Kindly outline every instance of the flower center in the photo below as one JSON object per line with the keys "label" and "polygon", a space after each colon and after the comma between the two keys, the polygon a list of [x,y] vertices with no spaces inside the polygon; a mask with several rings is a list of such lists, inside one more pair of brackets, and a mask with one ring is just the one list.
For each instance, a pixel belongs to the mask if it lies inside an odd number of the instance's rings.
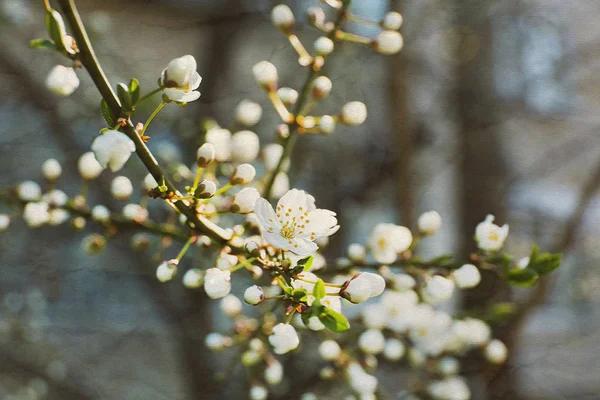
{"label": "flower center", "polygon": [[493,241],[497,241],[499,240],[499,236],[497,231],[495,230],[491,230],[488,236],[489,240]]}

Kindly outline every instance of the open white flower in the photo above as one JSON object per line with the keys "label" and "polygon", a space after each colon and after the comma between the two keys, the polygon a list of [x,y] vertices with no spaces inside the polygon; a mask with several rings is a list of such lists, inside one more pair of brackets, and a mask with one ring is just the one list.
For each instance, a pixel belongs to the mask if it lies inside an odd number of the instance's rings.
{"label": "open white flower", "polygon": [[185,56],[171,60],[161,75],[161,85],[166,96],[171,100],[177,102],[183,102],[187,103],[196,100],[200,97],[200,93],[196,90],[199,86],[202,79],[196,70],[197,66],[195,58],[189,54]]}
{"label": "open white flower", "polygon": [[256,201],[255,212],[261,224],[263,238],[272,245],[283,250],[290,251],[298,255],[308,255],[316,251],[318,247],[315,241],[323,237],[327,237],[335,233],[339,228],[334,212],[316,208],[314,197],[301,190],[293,189],[287,192],[278,202],[276,212],[266,199],[260,198]]}
{"label": "open white flower", "polygon": [[135,150],[135,144],[128,136],[121,132],[116,130],[110,130],[105,132],[94,140],[91,147],[97,161],[105,169],[108,165],[113,173],[123,168],[130,156]]}
{"label": "open white flower", "polygon": [[368,245],[376,261],[386,264],[395,262],[398,254],[404,252],[409,249],[413,240],[413,236],[409,229],[405,227],[387,223],[383,223],[375,226],[368,241]]}
{"label": "open white flower", "polygon": [[79,86],[80,82],[73,68],[67,67],[60,65],[56,65],[50,72],[45,82],[48,89],[60,96],[68,96],[74,92]]}
{"label": "open white flower", "polygon": [[273,346],[275,354],[284,354],[297,348],[300,342],[298,335],[294,327],[289,324],[280,323],[272,328],[273,333],[268,337],[269,343]]}
{"label": "open white flower", "polygon": [[498,251],[503,245],[507,237],[509,230],[508,223],[500,227],[492,222],[494,221],[494,215],[487,215],[485,220],[477,225],[475,235],[475,239],[477,242],[479,248],[485,251]]}

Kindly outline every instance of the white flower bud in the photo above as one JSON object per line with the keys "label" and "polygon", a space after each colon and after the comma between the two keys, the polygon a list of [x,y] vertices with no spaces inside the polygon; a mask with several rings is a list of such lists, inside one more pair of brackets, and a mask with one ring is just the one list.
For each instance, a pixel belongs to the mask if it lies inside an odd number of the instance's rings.
{"label": "white flower bud", "polygon": [[498,340],[493,340],[484,348],[484,354],[487,361],[494,364],[501,364],[505,362],[507,358],[507,353],[508,353],[506,345],[502,341]]}
{"label": "white flower bud", "polygon": [[63,209],[57,208],[58,209],[53,209],[49,211],[49,218],[48,222],[50,225],[57,226],[66,222],[70,217],[70,213],[67,211]]}
{"label": "white flower bud", "polygon": [[380,330],[374,329],[368,329],[359,336],[358,343],[359,348],[364,352],[368,354],[378,354],[382,352],[384,348],[385,344],[385,338]]}
{"label": "white flower bud", "polygon": [[354,244],[350,244],[347,251],[348,257],[351,261],[356,262],[363,262],[366,256],[366,251],[365,247],[360,244],[356,243],[352,243]]}
{"label": "white flower bud", "polygon": [[157,187],[159,185],[158,184],[153,176],[150,173],[146,175],[144,179],[144,186],[147,190],[151,190]]}
{"label": "white flower bud", "polygon": [[79,86],[80,82],[73,68],[67,67],[60,65],[56,65],[50,72],[46,79],[46,85],[49,90],[60,96],[68,96],[74,92]]}
{"label": "white flower bud", "polygon": [[61,207],[65,205],[68,201],[68,197],[63,191],[56,189],[46,193],[42,196],[42,200],[47,203],[51,206],[57,207]]}
{"label": "white flower bud", "polygon": [[320,355],[324,360],[329,361],[333,361],[337,359],[341,353],[341,349],[339,345],[336,341],[332,340],[324,340],[319,346],[318,350]]}
{"label": "white flower bud", "polygon": [[341,122],[348,125],[355,126],[361,125],[366,120],[367,116],[367,109],[364,103],[358,101],[354,101],[345,104],[342,108],[341,113]]}
{"label": "white flower bud", "polygon": [[319,126],[323,134],[331,134],[334,130],[336,125],[336,121],[335,120],[332,116],[328,115],[323,115],[320,119]]}
{"label": "white flower bud", "polygon": [[214,333],[209,333],[205,338],[205,343],[206,347],[213,351],[217,351],[222,350],[225,346],[226,339],[223,335],[219,333],[213,332]]}
{"label": "white flower bud", "polygon": [[37,203],[31,202],[26,204],[24,209],[23,216],[24,220],[29,226],[33,228],[41,226],[48,223],[50,217],[48,212],[49,208],[48,204],[44,202],[39,202]]}
{"label": "white flower bud", "polygon": [[370,280],[361,274],[360,274],[350,279],[352,280],[346,282],[340,292],[340,295],[349,301],[353,303],[360,303],[370,298],[371,294],[371,284]]}
{"label": "white flower bud", "polygon": [[42,192],[41,187],[36,182],[32,181],[24,181],[17,186],[17,194],[20,200],[27,202],[35,201],[40,199]]}
{"label": "white flower bud", "polygon": [[290,189],[289,179],[288,175],[284,172],[279,172],[276,177],[272,189],[272,197],[277,200],[287,193]]}
{"label": "white flower bud", "polygon": [[235,295],[229,294],[221,300],[220,307],[224,314],[230,317],[235,317],[241,312],[242,308],[242,304],[238,298]]}
{"label": "white flower bud", "polygon": [[95,138],[92,144],[91,148],[94,153],[96,159],[103,168],[109,166],[112,172],[120,171],[130,157],[131,153],[135,152],[135,143],[126,135],[119,131],[113,130],[109,130]]}
{"label": "white flower bud", "polygon": [[312,25],[321,26],[324,24],[325,20],[325,13],[321,7],[310,7],[307,11],[307,17],[309,21]]}
{"label": "white flower bud", "polygon": [[204,288],[207,295],[213,299],[216,299],[224,297],[230,293],[231,289],[231,275],[229,271],[223,271],[217,268],[211,268],[206,271],[204,284]]}
{"label": "white flower bud", "polygon": [[267,366],[264,372],[264,377],[266,382],[270,385],[276,385],[282,382],[283,376],[283,367],[281,363],[275,360],[271,360]]}
{"label": "white flower bud", "polygon": [[245,302],[252,305],[256,305],[262,302],[265,298],[263,289],[260,286],[254,285],[247,288],[244,293],[244,298]]}
{"label": "white flower bud", "polygon": [[462,289],[473,288],[479,284],[481,280],[481,276],[480,272],[477,267],[471,264],[464,264],[459,268],[453,271],[451,275],[455,282],[458,287]]}
{"label": "white flower bud", "polygon": [[283,147],[279,144],[274,143],[265,146],[262,151],[263,160],[266,171],[274,171],[276,168],[283,153]]}
{"label": "white flower bud", "polygon": [[479,248],[485,251],[498,251],[503,245],[507,237],[509,230],[509,226],[506,224],[501,227],[493,223],[494,219],[493,215],[487,215],[485,220],[477,225],[475,235],[475,239]]}
{"label": "white flower bud", "polygon": [[288,106],[292,105],[296,103],[299,95],[297,91],[291,88],[287,87],[282,87],[277,90],[277,94],[284,104],[288,105]]}
{"label": "white flower bud", "polygon": [[401,14],[397,12],[393,11],[389,11],[391,12],[386,13],[382,22],[382,27],[386,30],[394,31],[399,29],[401,26],[403,22],[403,18]]}
{"label": "white flower bud", "polygon": [[315,41],[314,46],[317,55],[326,56],[330,54],[334,49],[334,44],[332,40],[327,37],[323,36],[321,36]]}
{"label": "white flower bud", "polygon": [[292,11],[288,6],[283,4],[279,4],[272,9],[271,16],[271,20],[274,26],[281,30],[285,32],[290,30],[293,26],[295,22],[295,19]]}
{"label": "white flower bud", "polygon": [[196,161],[199,167],[203,168],[207,166],[213,162],[216,154],[214,145],[210,143],[205,143],[197,150]]}
{"label": "white flower bud", "polygon": [[249,396],[250,400],[267,400],[268,396],[268,391],[264,386],[259,385],[255,385],[250,388]]}
{"label": "white flower bud", "polygon": [[54,181],[59,178],[62,172],[62,168],[59,162],[55,159],[47,159],[42,165],[42,173],[45,179],[49,181]]}
{"label": "white flower bud", "polygon": [[193,195],[198,198],[210,198],[214,196],[217,190],[216,185],[213,181],[204,179],[199,182],[199,183],[198,187]]}
{"label": "white flower bud", "polygon": [[373,273],[368,272],[364,272],[359,275],[363,278],[360,279],[366,279],[369,283],[371,290],[370,297],[375,297],[380,295],[384,291],[386,286],[385,281],[380,275]]}
{"label": "white flower bud", "polygon": [[386,55],[390,55],[398,53],[402,49],[403,45],[403,39],[401,35],[396,31],[387,30],[380,33],[373,42],[373,46],[376,51],[382,54]]}
{"label": "white flower bud", "polygon": [[428,281],[426,287],[424,289],[430,300],[435,303],[447,300],[451,298],[453,293],[454,287],[454,282],[451,280],[443,277],[439,275],[435,275]]}
{"label": "white flower bud", "polygon": [[128,177],[122,176],[118,176],[113,179],[111,186],[111,192],[113,196],[117,199],[121,200],[125,200],[129,198],[133,192],[133,186],[131,182]]}
{"label": "white flower bud", "polygon": [[229,182],[234,185],[240,185],[250,183],[254,178],[256,174],[255,168],[249,164],[240,164],[235,170]]}
{"label": "white flower bud", "polygon": [[240,124],[244,126],[250,127],[256,125],[262,117],[262,107],[258,103],[248,100],[244,100],[238,104],[235,111],[236,121]]}
{"label": "white flower bud", "polygon": [[156,271],[156,275],[158,280],[162,283],[169,281],[174,277],[177,271],[177,267],[179,262],[177,259],[171,259],[173,260],[164,261],[159,265]]}
{"label": "white flower bud", "polygon": [[102,223],[110,221],[110,212],[108,208],[102,205],[97,205],[92,208],[91,212],[91,216],[94,221],[98,222],[102,222]]}
{"label": "white flower bud", "polygon": [[8,215],[4,214],[0,214],[0,232],[7,230],[10,224],[10,218]]}
{"label": "white flower bud", "polygon": [[431,212],[426,212],[422,214],[418,219],[418,228],[419,232],[425,235],[431,235],[435,233],[440,229],[442,222],[441,216],[435,211],[429,211]]}
{"label": "white flower bud", "polygon": [[123,215],[126,219],[140,223],[141,223],[147,220],[149,216],[149,213],[147,209],[143,207],[138,204],[131,203],[124,206],[122,212]]}
{"label": "white flower bud", "polygon": [[297,348],[300,342],[299,338],[295,329],[292,325],[288,324],[280,323],[272,328],[272,334],[268,338],[269,342],[273,347],[275,354],[284,354]]}
{"label": "white flower bud", "polygon": [[78,169],[80,174],[83,179],[88,180],[92,180],[98,177],[103,170],[104,169],[96,159],[93,152],[87,152],[80,157],[78,161]]}
{"label": "white flower bud", "polygon": [[394,338],[386,339],[385,346],[383,352],[384,357],[390,361],[396,361],[400,360],[403,356],[405,352],[405,347],[402,341]]}
{"label": "white flower bud", "polygon": [[521,269],[526,269],[530,262],[530,257],[524,257],[520,259],[519,260],[516,265],[516,268]]}
{"label": "white flower bud", "polygon": [[[226,129],[216,128],[214,129],[210,129],[206,134],[206,142],[212,145],[215,151],[214,155],[214,159],[220,162],[228,161],[231,157],[231,132]],[[209,149],[206,149],[206,157],[210,156]],[[200,149],[201,149],[205,146],[203,145]],[[207,160],[210,158],[206,158]]]}
{"label": "white flower bud", "polygon": [[453,375],[457,374],[460,368],[460,364],[458,360],[453,357],[445,356],[440,359],[437,367],[439,371],[442,375]]}
{"label": "white flower bud", "polygon": [[255,78],[258,83],[263,86],[267,87],[276,85],[278,80],[278,76],[276,67],[271,63],[267,61],[262,61],[256,64],[255,64],[252,70]]}
{"label": "white flower bud", "polygon": [[169,62],[165,71],[164,72],[165,77],[163,85],[167,87],[181,87],[189,84],[197,67],[196,59],[190,55],[186,55],[181,57],[173,59]]}
{"label": "white flower bud", "polygon": [[240,163],[247,163],[252,162],[257,158],[260,149],[259,138],[253,131],[245,130],[234,133],[231,139],[231,154],[233,161]]}
{"label": "white flower bud", "polygon": [[325,76],[319,76],[313,81],[312,86],[312,94],[313,98],[318,99],[323,99],[329,95],[332,89],[332,83],[330,79]]}
{"label": "white flower bud", "polygon": [[484,321],[473,318],[466,318],[461,321],[456,321],[453,327],[453,331],[463,340],[471,346],[479,346],[485,344],[490,340],[491,330],[489,326]]}
{"label": "white flower bud", "polygon": [[260,198],[260,194],[257,189],[253,188],[245,188],[241,190],[234,196],[233,201],[231,208],[231,212],[244,214],[254,211],[256,200]]}
{"label": "white flower bud", "polygon": [[193,268],[195,269],[190,269],[184,274],[183,279],[183,283],[186,288],[190,289],[194,289],[198,288],[202,286],[204,274],[201,269]]}

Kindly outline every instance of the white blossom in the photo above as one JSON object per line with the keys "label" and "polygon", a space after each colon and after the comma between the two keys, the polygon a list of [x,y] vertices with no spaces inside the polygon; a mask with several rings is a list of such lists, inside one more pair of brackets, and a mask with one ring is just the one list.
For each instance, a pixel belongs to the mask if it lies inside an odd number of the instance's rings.
{"label": "white blossom", "polygon": [[391,12],[386,13],[382,22],[382,25],[385,30],[392,30],[390,31],[398,30],[401,26],[403,22],[403,18],[401,14],[397,12],[393,11],[389,11]]}
{"label": "white blossom", "polygon": [[110,212],[108,208],[102,205],[95,205],[91,210],[91,216],[94,221],[101,222],[108,222],[110,219]]}
{"label": "white blossom", "polygon": [[65,205],[68,201],[68,197],[62,190],[55,189],[48,192],[42,196],[42,200],[47,203],[51,206],[57,207],[61,207]]}
{"label": "white blossom", "polygon": [[[196,156],[196,161],[199,168],[204,168],[210,164],[215,160],[216,156],[216,150],[214,144],[207,142],[198,148]],[[225,130],[227,133],[224,135],[227,136],[227,148],[229,148],[229,142],[231,135],[229,131]],[[230,157],[227,155],[227,159]],[[229,150],[226,151],[229,153]]]}
{"label": "white blossom", "polygon": [[249,127],[256,125],[260,120],[262,116],[262,107],[258,103],[248,100],[244,100],[238,104],[235,111],[235,115],[236,121],[244,126]]}
{"label": "white blossom", "polygon": [[256,174],[255,168],[251,165],[246,163],[247,164],[242,164],[236,167],[232,176],[230,179],[230,183],[234,185],[241,185],[249,183],[253,180]]}
{"label": "white blossom", "polygon": [[340,292],[340,295],[349,301],[353,303],[360,303],[370,298],[372,289],[371,287],[371,283],[368,278],[364,277],[360,277],[364,274],[359,274],[350,280],[345,284]]}
{"label": "white blossom", "polygon": [[289,179],[288,175],[284,172],[279,172],[275,178],[273,185],[271,194],[274,199],[278,199],[285,195],[290,189]]}
{"label": "white blossom", "polygon": [[454,290],[454,281],[451,280],[439,275],[434,275],[427,283],[424,289],[424,294],[426,295],[429,302],[435,303],[447,300],[451,298]]}
{"label": "white blossom", "polygon": [[314,48],[317,54],[322,56],[326,56],[330,54],[334,49],[334,44],[332,40],[325,36],[320,36],[314,43]]}
{"label": "white blossom", "polygon": [[272,358],[269,362],[264,372],[264,377],[266,382],[270,385],[276,385],[282,382],[283,376],[283,372],[284,372],[282,364],[276,360]]}
{"label": "white blossom", "polygon": [[299,338],[295,329],[292,325],[288,324],[280,323],[273,327],[272,333],[268,338],[269,342],[273,347],[275,354],[284,354],[297,348],[300,342]]}
{"label": "white blossom", "polygon": [[162,283],[169,281],[174,277],[177,271],[177,267],[179,262],[177,259],[172,259],[167,261],[163,261],[158,267],[156,271],[156,275],[158,280]]}
{"label": "white blossom", "polygon": [[54,181],[59,178],[62,172],[62,168],[59,162],[55,159],[47,159],[42,165],[42,173],[45,179],[49,181]]}
{"label": "white blossom", "polygon": [[186,288],[193,289],[199,288],[202,284],[204,275],[201,269],[195,268],[187,270],[183,277],[183,283]]}
{"label": "white blossom", "polygon": [[279,144],[273,143],[267,145],[263,147],[262,151],[262,155],[264,166],[267,171],[274,171],[276,168],[283,153],[283,147]]}
{"label": "white blossom", "polygon": [[332,81],[328,77],[324,76],[319,76],[313,81],[312,86],[312,96],[316,99],[323,99],[327,97],[330,93],[332,89]]}
{"label": "white blossom", "polygon": [[382,54],[386,55],[390,55],[398,53],[402,49],[403,45],[403,39],[401,35],[396,31],[387,30],[380,33],[376,38],[373,44],[376,51]]}
{"label": "white blossom", "polygon": [[348,257],[351,261],[356,262],[363,262],[366,256],[366,250],[364,246],[360,244],[356,243],[351,243],[353,244],[350,244],[347,251]]}
{"label": "white blossom", "polygon": [[508,351],[506,345],[502,341],[498,340],[491,340],[487,345],[484,350],[484,354],[487,361],[494,364],[501,364],[505,362],[507,358]]}
{"label": "white blossom", "polygon": [[195,197],[200,198],[210,198],[214,196],[217,190],[215,182],[206,179],[202,179],[199,184],[194,194]]}
{"label": "white blossom", "polygon": [[334,131],[336,126],[336,122],[334,118],[332,116],[328,115],[323,115],[320,120],[319,122],[319,126],[321,130],[324,134],[330,134]]}
{"label": "white blossom", "polygon": [[242,303],[235,295],[229,294],[221,300],[220,307],[224,314],[230,317],[234,317],[240,313],[242,309]]}
{"label": "white blossom", "polygon": [[122,212],[123,215],[126,219],[140,223],[141,223],[147,220],[149,216],[149,213],[147,209],[139,205],[140,204],[131,203],[124,206]]}
{"label": "white blossom", "polygon": [[319,248],[315,242],[318,238],[329,236],[336,232],[339,228],[334,212],[315,208],[315,198],[301,190],[291,189],[279,200],[275,211],[266,199],[260,198],[256,201],[255,212],[261,224],[263,238],[272,245],[283,250],[290,251],[298,255],[308,255],[313,253]]}
{"label": "white blossom", "polygon": [[393,274],[392,279],[393,285],[397,290],[402,291],[410,290],[415,287],[416,283],[415,279],[411,276],[407,274],[403,273]]}
{"label": "white blossom", "polygon": [[206,271],[204,283],[204,288],[207,295],[213,299],[216,299],[224,297],[230,293],[231,289],[231,275],[229,271],[224,271],[217,268],[211,268]]}
{"label": "white blossom", "polygon": [[410,247],[413,240],[413,236],[409,229],[405,227],[387,223],[382,223],[375,226],[368,240],[368,246],[372,254],[376,261],[386,264],[395,262],[398,254],[407,251]]}
{"label": "white blossom", "polygon": [[10,223],[10,218],[8,215],[4,214],[0,214],[0,232],[4,231],[9,227]]}
{"label": "white blossom", "polygon": [[447,376],[449,375],[453,375],[457,374],[460,368],[460,363],[456,358],[448,356],[440,358],[438,365],[438,369],[440,373]]}
{"label": "white blossom", "polygon": [[128,136],[121,132],[116,130],[108,130],[94,139],[91,148],[94,153],[96,159],[103,168],[109,167],[113,173],[123,168],[132,153],[135,152],[135,144]]}
{"label": "white blossom", "polygon": [[458,287],[464,289],[477,287],[481,280],[481,275],[478,268],[471,264],[464,264],[459,268],[453,271],[451,275],[455,282]]}
{"label": "white blossom", "polygon": [[433,381],[429,384],[427,389],[429,394],[436,400],[468,400],[472,397],[470,391],[466,383],[463,378],[455,376],[438,381]]}
{"label": "white blossom", "polygon": [[49,90],[60,96],[70,96],[79,86],[80,82],[73,68],[67,67],[60,65],[56,65],[50,72],[46,79],[46,85]]}
{"label": "white blossom", "polygon": [[363,323],[367,328],[382,329],[386,327],[388,323],[389,314],[385,306],[381,303],[375,303],[373,304],[368,304],[363,307],[361,311],[361,315]]}
{"label": "white blossom", "polygon": [[377,388],[378,384],[377,378],[365,372],[363,368],[356,362],[351,362],[348,366],[346,370],[347,375],[350,385],[355,392],[359,394],[362,398],[366,396],[372,396],[375,392]]}
{"label": "white blossom", "polygon": [[287,31],[295,24],[295,19],[292,11],[287,5],[283,4],[279,4],[272,9],[271,16],[271,20],[274,26],[283,31]]}
{"label": "white blossom", "polygon": [[384,357],[390,361],[396,361],[400,360],[403,356],[405,352],[405,346],[401,340],[395,338],[391,338],[386,340],[385,345],[383,352]]}
{"label": "white blossom", "polygon": [[221,334],[216,332],[213,332],[208,334],[205,338],[205,344],[210,350],[215,351],[221,350],[225,347],[226,341],[226,337]]}
{"label": "white blossom", "polygon": [[377,354],[381,353],[384,349],[385,345],[385,338],[381,331],[377,329],[368,329],[359,336],[358,343],[359,348],[364,352],[368,354]]}
{"label": "white blossom", "polygon": [[111,185],[111,192],[113,196],[117,199],[121,200],[125,200],[129,198],[133,192],[133,186],[129,178],[122,176],[117,176],[112,180]]}
{"label": "white blossom", "polygon": [[27,202],[35,201],[40,199],[42,192],[40,185],[33,181],[24,181],[18,185],[16,190],[18,196],[20,200]]}
{"label": "white blossom", "polygon": [[277,90],[277,95],[278,95],[284,104],[288,105],[292,105],[296,103],[299,95],[297,91],[291,88],[287,87],[282,87]]}
{"label": "white blossom", "polygon": [[161,77],[161,85],[166,96],[171,100],[177,102],[183,102],[187,103],[196,100],[200,97],[200,93],[196,90],[200,85],[202,79],[196,70],[197,66],[195,58],[190,55],[186,55],[179,58],[176,58],[170,61],[165,70],[163,70]]}
{"label": "white blossom", "polygon": [[503,245],[509,231],[509,226],[506,224],[501,227],[493,223],[494,219],[494,215],[487,215],[485,220],[477,225],[475,235],[475,239],[479,248],[485,251],[498,251]]}
{"label": "white blossom", "polygon": [[260,194],[257,189],[253,188],[245,188],[241,190],[234,196],[233,201],[231,208],[232,212],[245,214],[246,213],[253,212],[255,208],[256,201],[260,198]]}
{"label": "white blossom", "polygon": [[64,209],[56,208],[57,209],[52,209],[48,212],[49,216],[48,223],[51,225],[56,226],[66,222],[70,217],[70,213]]}
{"label": "white blossom", "polygon": [[435,233],[440,229],[442,222],[441,216],[437,212],[433,211],[429,211],[422,214],[418,219],[418,228],[419,232],[425,235],[431,235]]}
{"label": "white blossom", "polygon": [[367,109],[364,103],[358,101],[354,101],[345,104],[342,108],[341,113],[341,122],[348,125],[355,126],[361,125],[366,120],[367,116]]}
{"label": "white blossom", "polygon": [[258,385],[253,385],[250,390],[249,395],[250,400],[266,400],[268,397],[268,391],[264,386]]}
{"label": "white blossom", "polygon": [[261,61],[254,65],[252,70],[255,78],[258,83],[264,86],[269,87],[277,84],[278,79],[278,75],[276,67],[271,63],[267,61]]}
{"label": "white blossom", "polygon": [[484,321],[473,318],[465,318],[464,320],[456,321],[453,326],[453,330],[463,341],[472,346],[479,346],[488,342],[491,336],[491,328]]}
{"label": "white blossom", "polygon": [[23,218],[28,225],[33,228],[41,226],[48,223],[50,217],[49,212],[49,205],[44,202],[30,202],[25,205],[23,214]]}
{"label": "white blossom", "polygon": [[247,130],[243,130],[232,135],[231,140],[231,156],[234,162],[245,163],[253,162],[258,156],[260,148],[259,138],[254,132]]}
{"label": "white blossom", "polygon": [[264,300],[265,296],[262,287],[255,285],[254,285],[247,288],[244,293],[244,298],[245,302],[252,305],[256,305],[260,303]]}
{"label": "white blossom", "polygon": [[148,173],[145,177],[143,183],[144,183],[144,187],[148,190],[151,190],[157,187],[159,185],[158,184],[152,174]]}
{"label": "white blossom", "polygon": [[97,160],[93,152],[86,152],[79,158],[78,163],[78,170],[82,178],[86,180],[92,180],[98,177],[103,170],[104,169]]}
{"label": "white blossom", "polygon": [[319,346],[318,350],[320,355],[324,360],[329,361],[333,361],[337,359],[341,353],[341,349],[339,345],[336,341],[332,340],[324,340]]}

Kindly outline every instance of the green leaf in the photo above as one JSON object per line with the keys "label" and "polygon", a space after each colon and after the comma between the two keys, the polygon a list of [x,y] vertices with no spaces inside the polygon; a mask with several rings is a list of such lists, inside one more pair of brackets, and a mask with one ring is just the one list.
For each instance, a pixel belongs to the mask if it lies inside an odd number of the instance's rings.
{"label": "green leaf", "polygon": [[303,266],[303,271],[305,272],[309,271],[312,266],[314,258],[313,256],[310,256],[306,257],[297,261],[297,265],[299,265]]}
{"label": "green leaf", "polygon": [[46,13],[46,25],[50,37],[54,42],[58,50],[65,52],[72,55],[77,54],[71,47],[66,45],[66,38],[67,34],[64,22],[59,12],[55,10],[51,10]]}
{"label": "green leaf", "polygon": [[534,269],[539,275],[547,274],[553,271],[560,266],[562,259],[562,255],[560,254],[544,253],[536,258],[534,262],[530,261],[528,268]]}
{"label": "green leaf", "polygon": [[299,302],[306,301],[307,299],[307,293],[305,289],[300,288],[298,289],[294,289],[291,295],[294,301]]}
{"label": "green leaf", "polygon": [[101,113],[109,127],[113,128],[115,124],[115,122],[112,116],[109,108],[108,105],[104,99],[101,102]]}
{"label": "green leaf", "polygon": [[313,294],[316,299],[321,299],[325,297],[326,295],[326,290],[325,285],[322,279],[318,279],[313,289]]}
{"label": "green leaf", "polygon": [[440,256],[433,259],[429,262],[431,265],[436,266],[443,266],[451,263],[453,258],[453,254],[447,254]]}
{"label": "green leaf", "polygon": [[139,82],[136,78],[132,78],[129,84],[128,88],[129,94],[130,92],[131,100],[133,105],[137,104],[138,101],[140,96],[140,87]]}
{"label": "green leaf", "polygon": [[499,253],[495,254],[486,260],[488,263],[495,264],[499,264],[504,266],[507,267],[511,266],[512,262],[512,258],[509,254],[505,253]]}
{"label": "green leaf", "polygon": [[104,127],[106,128],[102,128],[99,132],[100,136],[101,135],[107,132],[108,131],[112,130],[112,128],[110,128]]}
{"label": "green leaf", "polygon": [[126,113],[131,113],[133,109],[133,105],[131,96],[129,92],[129,88],[123,83],[119,83],[117,86],[117,94],[122,106],[122,110]]}
{"label": "green leaf", "polygon": [[29,42],[29,47],[33,49],[40,49],[53,50],[57,50],[57,46],[55,44],[52,40],[44,39],[39,38],[41,39],[34,39]]}
{"label": "green leaf", "polygon": [[535,243],[532,247],[532,249],[530,255],[530,260],[528,264],[528,267],[532,266],[534,261],[538,258],[539,254],[539,248]]}
{"label": "green leaf", "polygon": [[330,330],[334,332],[342,332],[347,330],[351,327],[346,317],[342,314],[335,311],[328,307],[324,307],[322,312],[319,316],[319,320]]}
{"label": "green leaf", "polygon": [[514,286],[526,287],[530,287],[538,281],[539,275],[535,269],[527,267],[528,268],[522,269],[515,268],[508,270],[506,278],[507,282]]}

